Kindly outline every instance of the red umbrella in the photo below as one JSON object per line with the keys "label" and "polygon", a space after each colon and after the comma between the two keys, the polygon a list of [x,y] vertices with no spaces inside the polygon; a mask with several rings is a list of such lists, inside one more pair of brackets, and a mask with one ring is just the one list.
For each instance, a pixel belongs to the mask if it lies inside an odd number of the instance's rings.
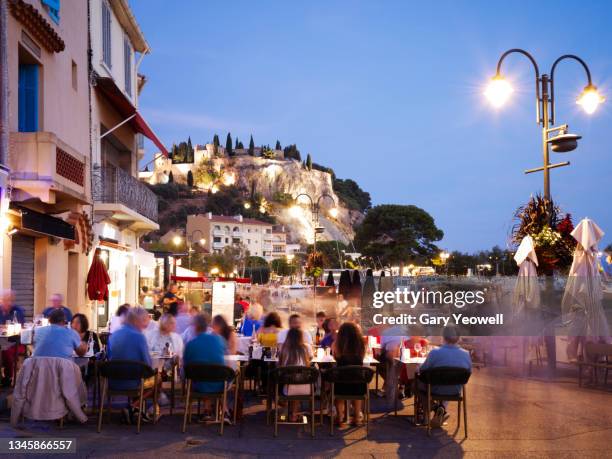
{"label": "red umbrella", "polygon": [[100,257],[100,249],[96,249],[93,261],[90,267],[87,278],[88,290],[88,296],[90,300],[103,301],[108,299],[108,285],[111,282],[105,266]]}

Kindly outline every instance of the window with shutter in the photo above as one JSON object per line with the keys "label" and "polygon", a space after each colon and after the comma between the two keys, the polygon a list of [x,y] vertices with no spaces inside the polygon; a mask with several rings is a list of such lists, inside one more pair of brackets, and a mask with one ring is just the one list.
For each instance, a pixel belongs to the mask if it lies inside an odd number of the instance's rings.
{"label": "window with shutter", "polygon": [[56,24],[59,24],[60,18],[59,13],[60,15],[60,0],[42,0],[42,2],[47,8],[48,13],[49,15]]}
{"label": "window with shutter", "polygon": [[102,4],[102,33],[103,61],[109,69],[112,67],[111,61],[111,14],[110,9],[107,3],[103,1]]}
{"label": "window with shutter", "polygon": [[131,96],[132,94],[131,88],[132,86],[132,68],[131,64],[132,56],[132,50],[129,41],[126,36],[124,39],[124,57],[125,85],[125,89],[127,94]]}
{"label": "window with shutter", "polygon": [[39,69],[37,64],[19,64],[18,87],[18,128],[19,132],[36,132],[38,129],[38,77]]}

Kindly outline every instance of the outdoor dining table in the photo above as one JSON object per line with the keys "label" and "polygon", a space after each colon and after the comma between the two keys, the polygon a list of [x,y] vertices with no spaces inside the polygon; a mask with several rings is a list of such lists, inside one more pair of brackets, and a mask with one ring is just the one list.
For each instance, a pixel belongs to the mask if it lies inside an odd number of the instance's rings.
{"label": "outdoor dining table", "polygon": [[[407,358],[401,357],[396,357],[394,360],[400,363],[406,370],[406,374],[408,379],[413,381],[413,390],[414,398],[412,422],[417,426],[419,404],[418,389],[416,382],[416,377],[419,372],[421,366],[425,361],[427,357],[422,357],[411,357]],[[397,416],[397,406],[398,402],[396,397],[394,402],[395,416]],[[397,373],[401,376],[401,371]]]}

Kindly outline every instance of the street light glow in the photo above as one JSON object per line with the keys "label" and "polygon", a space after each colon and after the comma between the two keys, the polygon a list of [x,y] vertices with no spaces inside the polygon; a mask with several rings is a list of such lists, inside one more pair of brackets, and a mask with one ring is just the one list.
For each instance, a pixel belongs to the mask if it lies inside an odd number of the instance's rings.
{"label": "street light glow", "polygon": [[292,217],[296,218],[301,216],[302,212],[302,211],[301,207],[297,205],[294,205],[289,208],[289,212]]}
{"label": "street light glow", "polygon": [[338,208],[334,207],[329,210],[329,215],[333,218],[337,218],[338,216]]}
{"label": "street light glow", "polygon": [[596,87],[593,85],[586,86],[576,102],[589,115],[594,113],[597,109],[599,105],[605,101],[605,97],[599,94]]}
{"label": "street light glow", "polygon": [[205,245],[206,241],[206,239],[205,238],[201,238],[199,241],[199,244],[203,246]]}
{"label": "street light glow", "polygon": [[507,80],[506,80],[500,75],[496,75],[491,81],[488,86],[484,93],[487,98],[492,105],[497,108],[502,107],[506,103],[513,91],[512,87]]}
{"label": "street light glow", "polygon": [[178,235],[175,235],[172,240],[174,244],[174,245],[178,246],[180,245],[182,241],[182,237]]}

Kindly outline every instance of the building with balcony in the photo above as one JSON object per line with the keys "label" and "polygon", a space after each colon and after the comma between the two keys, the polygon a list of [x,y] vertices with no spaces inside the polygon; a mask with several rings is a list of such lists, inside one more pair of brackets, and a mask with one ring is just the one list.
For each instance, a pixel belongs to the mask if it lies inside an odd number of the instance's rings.
{"label": "building with balcony", "polygon": [[10,205],[3,208],[3,219],[8,228],[3,228],[2,287],[12,287],[16,294],[16,303],[24,307],[28,317],[41,312],[51,294],[62,293],[72,311],[85,311],[87,307],[85,282],[92,245],[90,167],[88,72],[88,25],[87,2],[71,2],[69,8],[59,8],[60,1],[38,0],[9,0],[8,5],[5,52],[8,58],[8,121],[9,132],[8,165],[10,169]]}
{"label": "building with balcony", "polygon": [[94,231],[97,236],[98,246],[107,262],[111,283],[109,287],[109,298],[103,308],[98,308],[97,323],[103,325],[122,303],[137,303],[139,273],[135,255],[138,251],[140,238],[147,233],[158,229],[157,216],[157,198],[147,186],[138,180],[138,163],[143,153],[143,136],[153,141],[162,154],[167,155],[167,151],[138,111],[138,100],[146,78],[137,71],[142,58],[151,51],[130,9],[127,0],[89,0],[92,89],[91,93],[92,177],[92,190]]}
{"label": "building with balcony", "polygon": [[244,217],[240,215],[234,216],[221,216],[208,213],[204,214],[192,215],[187,216],[187,224],[186,233],[190,235],[195,239],[204,239],[204,249],[210,253],[221,252],[226,246],[237,246],[244,247],[250,255],[264,258],[268,261],[272,261],[272,224],[258,220]]}

